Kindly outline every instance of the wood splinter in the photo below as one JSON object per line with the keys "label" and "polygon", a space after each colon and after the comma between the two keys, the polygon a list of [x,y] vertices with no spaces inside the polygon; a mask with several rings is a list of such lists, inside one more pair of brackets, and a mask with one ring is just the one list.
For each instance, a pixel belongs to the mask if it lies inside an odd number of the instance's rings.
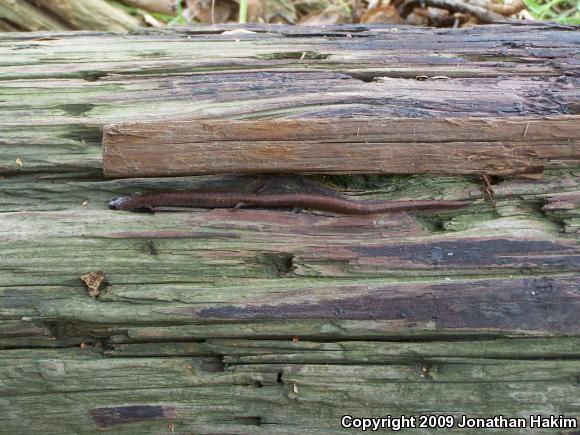
{"label": "wood splinter", "polygon": [[515,176],[525,178],[541,178],[544,167],[554,161],[580,161],[580,152],[577,126],[580,115],[564,115],[556,117],[505,117],[385,118],[354,118],[337,120],[321,118],[312,119],[236,120],[184,120],[127,122],[105,126],[103,140],[103,160],[105,177],[154,177],[226,174],[405,174],[466,175],[485,173],[494,176]]}

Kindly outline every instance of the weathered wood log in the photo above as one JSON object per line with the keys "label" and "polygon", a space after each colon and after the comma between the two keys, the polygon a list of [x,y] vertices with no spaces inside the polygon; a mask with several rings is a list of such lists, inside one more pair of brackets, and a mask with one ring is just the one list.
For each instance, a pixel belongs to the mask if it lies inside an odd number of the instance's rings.
{"label": "weathered wood log", "polygon": [[[243,343],[251,353],[258,354],[257,344],[264,346],[264,362],[255,364],[233,363],[225,368],[219,357],[175,357],[171,358],[139,357],[107,358],[96,348],[77,349],[4,351],[0,364],[0,372],[9,383],[3,385],[0,403],[4,409],[10,409],[12,418],[4,422],[6,430],[19,430],[18,419],[25,420],[35,434],[36,428],[51,429],[56,425],[34,411],[47,408],[47,397],[51,398],[50,409],[66,422],[69,432],[86,433],[104,428],[121,433],[144,433],[172,431],[203,433],[309,433],[341,433],[340,418],[344,415],[399,415],[402,411],[415,415],[437,408],[440,413],[457,414],[457,404],[462,403],[462,411],[474,417],[487,416],[502,405],[504,415],[523,409],[549,413],[551,407],[571,411],[570,397],[576,395],[573,381],[578,369],[571,358],[578,358],[578,353],[560,349],[541,339],[512,340],[505,341],[458,342],[464,351],[456,355],[457,346],[439,348],[437,343],[417,343],[400,346],[396,343],[368,343],[368,348],[357,348],[357,343],[339,343],[335,348],[314,343],[271,342]],[[302,355],[317,355],[324,364],[303,362],[283,363],[277,351],[284,351],[298,362]],[[360,363],[365,355],[378,357],[376,364]],[[562,355],[558,360],[533,360],[546,356]],[[578,346],[578,342],[562,339],[569,346]],[[231,352],[225,342],[222,351]],[[244,348],[238,348],[236,353],[243,354]],[[325,364],[331,359],[339,364]],[[488,345],[489,352],[480,351]],[[10,370],[17,364],[20,370]]]}
{"label": "weathered wood log", "polygon": [[104,0],[79,1],[75,0],[52,0],[48,1],[34,0],[0,0],[0,28],[4,31],[29,31],[50,30],[54,31],[79,29],[88,30],[115,31],[122,32],[138,27],[139,21],[121,9],[113,6]]}
{"label": "weathered wood log", "polygon": [[103,0],[80,1],[76,0],[52,0],[48,1],[38,0],[29,0],[29,2],[37,6],[39,9],[47,11],[53,16],[58,17],[60,21],[64,22],[69,30],[94,30],[124,32],[135,28],[139,26],[139,21],[120,8],[113,5]]}
{"label": "weathered wood log", "polygon": [[125,4],[133,6],[146,11],[159,13],[172,16],[176,16],[178,8],[176,0],[120,0]]}
{"label": "weathered wood log", "polygon": [[[337,125],[355,118],[505,118],[572,119],[579,109],[577,49],[580,37],[575,28],[541,24],[453,30],[356,26],[317,28],[250,26],[254,34],[222,34],[229,26],[165,29],[128,35],[42,33],[0,35],[0,349],[0,421],[6,433],[165,433],[344,433],[339,420],[344,413],[362,417],[438,413],[476,417],[554,415],[579,418],[580,256],[578,237],[580,218],[578,161],[566,155],[546,161],[542,180],[491,178],[490,193],[475,176],[354,176],[290,177],[212,176],[108,179],[103,176],[101,138],[104,124],[184,118],[200,121],[275,122],[336,117]],[[447,211],[351,216],[288,210],[190,210],[178,213],[143,214],[111,211],[106,206],[111,197],[135,192],[179,189],[256,191],[262,185],[270,192],[333,189],[352,199],[436,199],[471,200],[470,207]],[[88,289],[86,274],[103,270],[106,279]],[[549,130],[537,146],[565,131]],[[422,80],[440,74],[451,78]],[[530,427],[510,433],[530,433]],[[454,433],[475,433],[455,428]]]}
{"label": "weathered wood log", "polygon": [[447,10],[451,13],[460,12],[471,15],[477,18],[480,23],[489,23],[501,21],[505,18],[491,8],[475,4],[462,2],[457,0],[427,0],[422,4],[415,0],[408,0],[398,7],[400,15],[405,17],[411,13],[415,7],[420,6],[424,7],[428,6]]}
{"label": "weathered wood log", "polygon": [[420,173],[443,174],[541,175],[545,161],[563,160],[580,162],[579,116],[565,116],[554,118],[429,118],[420,120],[411,118],[331,119],[252,121],[167,121],[135,122],[105,126],[103,141],[103,168],[106,177],[125,177],[178,176],[228,173],[249,174],[263,173],[388,174],[413,174]]}
{"label": "weathered wood log", "polygon": [[[0,117],[1,143],[12,145],[0,148],[0,173],[50,172],[54,168],[71,171],[101,170],[101,126],[114,122],[183,117],[209,119],[304,118],[339,117],[449,117],[546,116],[575,114],[580,104],[575,51],[580,39],[579,33],[566,28],[538,24],[533,26],[494,26],[493,30],[473,29],[428,31],[424,29],[370,28],[363,26],[315,29],[278,26],[252,27],[254,34],[228,34],[229,26],[150,31],[147,35],[114,36],[97,34],[51,35],[50,40],[38,41],[43,35],[9,34],[0,43],[0,54],[5,61],[0,72],[3,87]],[[567,165],[565,161],[554,161],[548,167]],[[450,79],[428,79],[444,75]]]}
{"label": "weathered wood log", "polygon": [[33,5],[24,1],[18,0],[0,0],[0,22],[2,25],[2,31],[33,31],[48,30],[57,31],[67,29],[66,25],[37,8]]}

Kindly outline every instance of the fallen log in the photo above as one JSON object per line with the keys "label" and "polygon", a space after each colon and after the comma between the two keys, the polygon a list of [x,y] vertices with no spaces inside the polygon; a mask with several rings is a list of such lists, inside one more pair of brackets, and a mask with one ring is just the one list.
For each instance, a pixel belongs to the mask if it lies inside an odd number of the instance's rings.
{"label": "fallen log", "polygon": [[[229,26],[160,29],[125,35],[90,33],[0,34],[0,288],[0,418],[3,432],[39,434],[127,433],[342,434],[341,415],[375,416],[441,413],[476,417],[550,415],[580,418],[578,394],[579,329],[579,164],[569,151],[579,105],[577,48],[580,38],[576,28],[536,23],[449,30],[363,26],[325,27],[248,26],[253,33],[227,33]],[[473,119],[492,118],[519,126],[502,129],[495,142],[519,142],[535,134],[534,149],[554,152],[553,139],[565,134],[559,154],[526,156],[545,167],[541,180],[488,177],[487,193],[476,175],[339,175],[267,177],[222,175],[109,179],[103,176],[102,127],[109,124],[185,119],[208,126],[197,132],[205,143],[223,127],[254,141],[259,131],[239,126],[300,122],[310,119],[336,119],[334,126],[371,119],[413,118],[418,122],[436,122],[441,133],[476,121],[488,139],[494,130]],[[263,185],[274,192],[331,190],[353,200],[462,200],[471,204],[459,209],[351,216],[302,210],[199,210],[152,214],[108,210],[110,198],[137,192],[184,190],[256,192]],[[281,132],[303,141],[300,129],[287,129]],[[473,141],[473,130],[466,128],[461,142]],[[572,428],[545,430],[554,434]]]}

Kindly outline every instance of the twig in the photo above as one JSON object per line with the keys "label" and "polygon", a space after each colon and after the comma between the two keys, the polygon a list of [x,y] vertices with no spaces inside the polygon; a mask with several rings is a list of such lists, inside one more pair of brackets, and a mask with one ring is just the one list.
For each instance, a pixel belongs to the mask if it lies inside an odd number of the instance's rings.
{"label": "twig", "polygon": [[482,7],[471,5],[458,0],[407,0],[399,9],[399,13],[402,17],[406,17],[416,6],[428,6],[469,14],[475,17],[480,21],[486,23],[491,23],[495,21],[504,20],[504,16],[488,10]]}
{"label": "twig", "polygon": [[481,173],[480,177],[483,183],[483,189],[484,191],[488,196],[493,206],[495,207],[496,205],[494,197],[495,193],[493,189],[490,177],[485,173]]}

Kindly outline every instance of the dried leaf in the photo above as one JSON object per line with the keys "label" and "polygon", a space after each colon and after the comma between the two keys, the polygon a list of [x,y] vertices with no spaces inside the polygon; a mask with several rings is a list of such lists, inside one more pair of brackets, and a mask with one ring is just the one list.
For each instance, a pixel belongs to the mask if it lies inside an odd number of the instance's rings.
{"label": "dried leaf", "polygon": [[80,278],[86,285],[89,296],[96,298],[100,295],[101,288],[106,280],[106,276],[105,271],[99,270],[90,272],[80,277]]}
{"label": "dried leaf", "polygon": [[405,22],[398,13],[396,9],[393,5],[384,5],[376,8],[367,10],[362,16],[360,21],[361,23],[388,24],[400,24]]}
{"label": "dried leaf", "polygon": [[[247,18],[248,22],[264,22],[264,13],[263,2],[260,0],[248,0],[247,13]],[[239,11],[239,5],[238,8]]]}
{"label": "dried leaf", "polygon": [[181,0],[121,0],[121,2],[134,7],[150,12],[173,16],[177,15],[177,3]]}
{"label": "dried leaf", "polygon": [[510,16],[518,13],[525,9],[526,6],[522,0],[516,0],[509,4],[499,4],[491,2],[487,4],[489,9],[504,16]]}
{"label": "dried leaf", "polygon": [[261,3],[263,8],[263,19],[267,22],[285,23],[292,24],[296,23],[298,20],[297,12],[294,4],[289,0],[262,0],[261,2],[256,0]]}
{"label": "dried leaf", "polygon": [[215,0],[213,6],[213,13],[212,10],[212,0],[187,0],[187,15],[190,19],[194,18],[204,23],[225,23],[237,14],[239,8],[237,3],[231,0]]}
{"label": "dried leaf", "polygon": [[303,18],[299,24],[304,25],[318,26],[325,25],[329,25],[347,23],[351,17],[346,12],[344,8],[331,5],[322,11],[313,13]]}

